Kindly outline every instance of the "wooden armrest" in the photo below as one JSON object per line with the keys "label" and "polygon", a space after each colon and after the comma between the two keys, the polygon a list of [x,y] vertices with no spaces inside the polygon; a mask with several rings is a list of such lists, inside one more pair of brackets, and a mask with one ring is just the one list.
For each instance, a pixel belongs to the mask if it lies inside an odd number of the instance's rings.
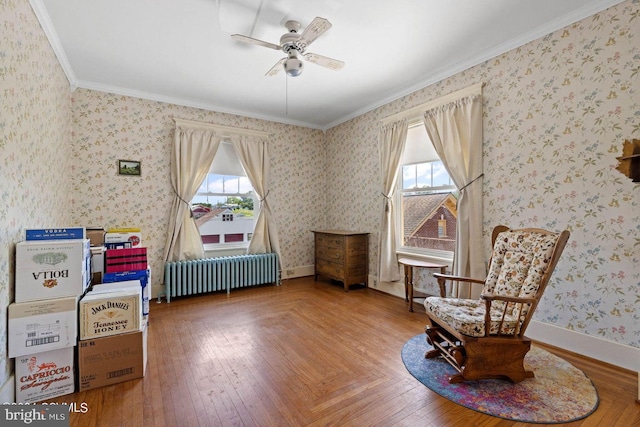
{"label": "wooden armrest", "polygon": [[[472,284],[483,284],[486,282],[483,280],[465,277],[451,275],[439,273],[434,273],[433,275],[437,280],[440,290],[440,296],[444,298],[446,295],[446,289],[445,285],[447,280],[456,281],[466,282]],[[471,289],[471,287],[468,288]]]}
{"label": "wooden armrest", "polygon": [[492,301],[496,300],[501,301],[517,303],[532,303],[537,300],[534,298],[527,298],[511,296],[498,295],[494,294],[481,294],[481,299]]}
{"label": "wooden armrest", "polygon": [[[491,308],[493,301],[503,301],[507,303],[535,303],[536,299],[530,297],[526,298],[520,297],[491,294],[482,293],[480,297],[485,303],[485,336],[490,336],[490,326],[492,321],[491,317]],[[497,334],[503,336],[505,335],[514,336],[519,336],[524,333],[519,327],[523,323],[519,323],[514,333],[503,334],[501,331]],[[507,304],[502,309],[499,330],[500,330],[507,314]],[[520,317],[522,306],[520,306],[517,316]],[[533,312],[529,312],[530,317]]]}
{"label": "wooden armrest", "polygon": [[433,273],[433,277],[437,278],[439,281],[443,280],[462,281],[472,283],[483,284],[486,282],[483,280],[477,279],[459,276],[437,273]]}

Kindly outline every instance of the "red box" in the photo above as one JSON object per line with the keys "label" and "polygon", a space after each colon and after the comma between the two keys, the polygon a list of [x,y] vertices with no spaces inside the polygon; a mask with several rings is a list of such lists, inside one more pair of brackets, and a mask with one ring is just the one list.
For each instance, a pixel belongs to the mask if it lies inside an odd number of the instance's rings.
{"label": "red box", "polygon": [[105,250],[105,272],[108,273],[121,272],[137,270],[146,270],[148,266],[147,261],[147,253],[146,248],[117,249]]}

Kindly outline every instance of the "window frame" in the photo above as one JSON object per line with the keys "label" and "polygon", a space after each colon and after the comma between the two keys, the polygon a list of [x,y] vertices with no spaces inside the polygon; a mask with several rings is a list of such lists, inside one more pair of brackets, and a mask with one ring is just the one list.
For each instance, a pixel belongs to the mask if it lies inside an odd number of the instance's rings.
{"label": "window frame", "polygon": [[[399,256],[407,256],[413,258],[435,261],[451,263],[454,257],[454,251],[448,251],[426,248],[418,248],[404,245],[404,232],[403,195],[409,193],[433,194],[446,193],[456,193],[458,190],[454,183],[450,186],[438,186],[427,189],[416,189],[418,188],[406,189],[403,188],[403,170],[405,166],[416,165],[426,163],[443,162],[439,159],[427,162],[407,163],[401,163],[398,171],[396,189],[394,199],[396,210],[395,214],[396,218],[396,254]],[[420,125],[424,126],[423,120],[420,120],[409,124],[409,128]]]}
{"label": "window frame", "polygon": [[[203,243],[204,252],[225,252],[223,251],[246,250],[249,246],[250,242],[254,232],[257,219],[257,213],[259,209],[259,200],[253,187],[249,181],[251,189],[245,193],[225,193],[206,191],[208,192],[196,192],[189,204],[191,210],[194,203],[193,199],[200,197],[212,198],[217,197],[235,197],[240,198],[247,197],[253,199],[253,209],[254,215],[252,221],[252,231],[245,234],[247,239],[240,242]],[[209,171],[198,188],[199,190],[211,174],[225,177],[222,179],[231,178],[244,178],[248,179],[247,175],[231,175],[220,174]],[[227,223],[238,223],[234,217],[231,221],[222,217],[229,214],[221,213],[220,221]],[[238,234],[222,230],[219,234],[219,239],[223,241],[226,234]],[[198,232],[201,237],[200,230],[198,226]],[[238,184],[238,192],[240,189],[240,184]]]}

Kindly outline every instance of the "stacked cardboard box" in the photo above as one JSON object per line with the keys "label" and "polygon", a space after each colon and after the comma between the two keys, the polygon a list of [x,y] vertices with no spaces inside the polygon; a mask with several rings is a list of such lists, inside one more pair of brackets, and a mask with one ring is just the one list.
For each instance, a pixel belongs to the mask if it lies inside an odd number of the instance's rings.
{"label": "stacked cardboard box", "polygon": [[8,306],[8,337],[9,357],[15,358],[16,374],[16,402],[21,403],[31,403],[75,392],[74,348],[77,344],[78,324],[78,302],[89,286],[91,278],[89,242],[83,228],[27,230],[26,240],[16,244],[15,302]]}
{"label": "stacked cardboard box", "polygon": [[79,390],[84,391],[133,379],[143,377],[146,365],[146,321],[142,313],[142,288],[139,280],[96,285],[81,299],[79,307],[80,337],[78,344],[78,368]]}
{"label": "stacked cardboard box", "polygon": [[[148,289],[149,275],[145,256],[143,271],[104,272],[104,242],[106,235],[103,229],[92,229],[88,240],[84,228],[26,230],[26,241],[16,244],[16,276],[15,302],[8,307],[9,327],[9,357],[15,358],[16,386],[16,402],[21,403],[33,403],[74,392],[76,388],[82,391],[143,377],[146,366],[146,351],[148,296],[145,312],[143,308],[143,290]],[[104,273],[110,283],[100,283]]]}
{"label": "stacked cardboard box", "polygon": [[105,235],[105,251],[104,272],[102,276],[102,283],[109,283],[134,280],[139,280],[142,288],[142,293],[143,315],[147,316],[149,312],[150,284],[150,271],[147,260],[147,248],[142,245],[142,237],[139,228],[121,228],[117,229],[109,229]]}
{"label": "stacked cardboard box", "polygon": [[142,246],[140,230],[136,228],[126,229],[110,229],[102,235],[102,242],[100,249],[94,248],[94,266],[100,266],[100,281],[95,280],[91,290],[80,302],[79,314],[78,371],[78,385],[80,392],[133,379],[144,377],[147,354],[146,350],[150,271],[148,267],[146,248]]}

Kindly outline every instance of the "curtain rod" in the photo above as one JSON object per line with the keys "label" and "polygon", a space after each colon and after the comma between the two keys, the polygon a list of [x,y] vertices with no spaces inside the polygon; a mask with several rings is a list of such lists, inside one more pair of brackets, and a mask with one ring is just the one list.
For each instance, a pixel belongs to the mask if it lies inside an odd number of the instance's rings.
{"label": "curtain rod", "polygon": [[255,130],[234,127],[201,122],[182,119],[177,118],[173,118],[176,126],[181,126],[187,128],[193,128],[217,131],[225,134],[226,136],[231,135],[239,135],[261,137],[267,138],[271,135],[269,133]]}
{"label": "curtain rod", "polygon": [[423,113],[431,109],[451,102],[470,95],[481,95],[484,83],[480,82],[457,91],[428,102],[419,105],[403,111],[384,118],[379,121],[384,125],[387,125],[403,119],[413,120],[411,119],[421,118]]}

